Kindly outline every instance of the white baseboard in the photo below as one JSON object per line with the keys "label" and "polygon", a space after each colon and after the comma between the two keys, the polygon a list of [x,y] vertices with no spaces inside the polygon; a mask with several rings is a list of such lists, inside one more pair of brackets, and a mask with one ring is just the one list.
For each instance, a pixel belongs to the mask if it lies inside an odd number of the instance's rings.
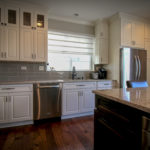
{"label": "white baseboard", "polygon": [[66,119],[78,117],[86,116],[93,115],[94,114],[93,110],[92,112],[81,113],[68,115],[61,116],[62,121],[64,119]]}
{"label": "white baseboard", "polygon": [[2,123],[0,124],[0,128],[14,127],[17,126],[28,125],[33,124],[33,120],[29,121],[25,121],[21,122],[7,123]]}

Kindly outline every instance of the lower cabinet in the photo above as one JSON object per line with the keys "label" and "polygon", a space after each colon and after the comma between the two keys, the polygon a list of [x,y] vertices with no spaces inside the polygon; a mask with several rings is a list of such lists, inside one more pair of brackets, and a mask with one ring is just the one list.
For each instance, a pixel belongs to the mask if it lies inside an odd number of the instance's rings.
{"label": "lower cabinet", "polygon": [[88,85],[84,85],[87,87],[85,89],[83,82],[82,84],[82,88],[80,87],[79,89],[78,85],[74,85],[78,87],[72,87],[72,89],[69,89],[69,86],[67,89],[63,89],[62,96],[62,113],[63,117],[65,115],[72,115],[77,114],[86,113],[94,111],[95,105],[95,95],[91,92],[96,89],[96,85],[95,83],[94,85],[95,87],[92,87],[90,88],[91,83],[88,88]]}
{"label": "lower cabinet", "polygon": [[[33,119],[33,93],[34,92],[30,91],[29,92],[26,87],[18,87],[20,90],[20,91],[16,91],[14,90],[18,88],[16,87],[12,88],[13,87],[9,88],[3,87],[5,88],[0,88],[0,119],[0,123],[12,123],[22,121],[28,121]],[[11,90],[6,92],[1,92],[3,89],[9,90]],[[25,92],[21,91],[21,90],[26,90]],[[10,92],[12,90],[13,90],[16,92]]]}
{"label": "lower cabinet", "polygon": [[32,107],[33,105],[31,99],[32,101],[32,93],[30,92],[23,92],[25,93],[21,93],[13,94],[10,98],[10,107],[12,107],[8,110],[10,110],[10,120],[14,122],[18,121],[31,120],[32,120]]}

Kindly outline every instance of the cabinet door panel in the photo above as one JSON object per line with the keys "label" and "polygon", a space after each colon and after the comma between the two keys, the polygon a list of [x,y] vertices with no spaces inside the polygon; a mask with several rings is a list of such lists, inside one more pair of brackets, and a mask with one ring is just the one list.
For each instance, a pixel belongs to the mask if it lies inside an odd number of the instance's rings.
{"label": "cabinet door panel", "polygon": [[29,29],[21,29],[20,38],[21,43],[20,41],[21,50],[20,48],[21,56],[20,55],[21,59],[22,60],[29,61],[33,61],[33,57],[32,59],[33,53],[33,30]]}
{"label": "cabinet door panel", "polygon": [[93,92],[92,94],[92,90],[84,90],[83,95],[83,100],[81,106],[82,106],[80,111],[83,112],[94,111],[94,103],[95,105],[94,101],[95,103],[95,98]]}
{"label": "cabinet door panel", "polygon": [[4,53],[4,57],[7,57],[4,59],[9,60],[19,60],[19,30],[18,28],[10,27],[6,27],[5,30],[5,40]]}
{"label": "cabinet door panel", "polygon": [[32,115],[31,110],[31,106],[32,108],[31,101],[31,93],[21,93],[23,94],[19,94],[11,96],[11,120],[14,121],[18,121],[31,120],[32,118],[31,113]]}
{"label": "cabinet door panel", "polygon": [[33,15],[32,11],[24,9],[21,9],[20,14],[20,24],[22,28],[26,28],[30,29],[34,26],[33,23]]}
{"label": "cabinet door panel", "polygon": [[62,111],[63,115],[72,114],[78,113],[78,92],[76,91],[64,91],[63,94],[63,106],[62,110],[64,111]]}
{"label": "cabinet door panel", "polygon": [[36,57],[36,61],[46,61],[47,59],[47,32],[45,31],[36,30],[38,31],[34,33],[36,34],[35,38],[35,43]]}
{"label": "cabinet door panel", "polygon": [[132,40],[135,41],[135,47],[144,48],[144,23],[140,22],[133,22],[132,25]]}
{"label": "cabinet door panel", "polygon": [[145,37],[146,39],[150,39],[150,24],[145,24]]}
{"label": "cabinet door panel", "polygon": [[4,32],[3,28],[0,24],[0,59],[3,59],[3,51],[4,47],[3,49],[4,45],[2,44],[4,44],[3,40],[4,42],[4,36],[3,38]]}
{"label": "cabinet door panel", "polygon": [[108,64],[108,40],[106,39],[100,39],[99,43],[100,47],[100,64]]}
{"label": "cabinet door panel", "polygon": [[0,96],[0,122],[4,122],[5,120],[6,115],[5,117],[6,114],[5,103],[5,97],[4,96]]}
{"label": "cabinet door panel", "polygon": [[7,26],[12,27],[19,27],[19,8],[9,7],[5,7],[5,24],[6,22]]}
{"label": "cabinet door panel", "polygon": [[35,21],[34,19],[35,27],[39,30],[43,30],[47,29],[47,17],[44,13],[38,12],[36,12],[35,15]]}
{"label": "cabinet door panel", "polygon": [[4,23],[4,6],[2,5],[0,5],[0,23]]}
{"label": "cabinet door panel", "polygon": [[132,37],[132,21],[124,19],[123,19],[121,23],[122,28],[121,26],[122,30],[122,37],[121,42],[123,46],[130,46],[131,45]]}

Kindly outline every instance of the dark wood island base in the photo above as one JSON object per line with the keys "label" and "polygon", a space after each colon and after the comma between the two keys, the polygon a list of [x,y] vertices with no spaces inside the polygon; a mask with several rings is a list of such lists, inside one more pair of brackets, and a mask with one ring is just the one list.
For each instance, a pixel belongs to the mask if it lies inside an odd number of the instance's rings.
{"label": "dark wood island base", "polygon": [[111,149],[118,150],[150,150],[143,147],[142,146],[142,120],[143,116],[149,117],[150,115],[149,114],[135,108],[120,103],[104,97],[102,96],[96,95],[96,107],[94,115],[94,150],[113,150]]}

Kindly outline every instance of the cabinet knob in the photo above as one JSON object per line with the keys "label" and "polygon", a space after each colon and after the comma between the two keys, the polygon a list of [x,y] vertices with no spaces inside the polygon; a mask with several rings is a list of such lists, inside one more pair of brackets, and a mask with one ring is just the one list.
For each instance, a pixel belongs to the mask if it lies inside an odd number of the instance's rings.
{"label": "cabinet knob", "polygon": [[1,23],[1,25],[4,25],[4,23]]}

